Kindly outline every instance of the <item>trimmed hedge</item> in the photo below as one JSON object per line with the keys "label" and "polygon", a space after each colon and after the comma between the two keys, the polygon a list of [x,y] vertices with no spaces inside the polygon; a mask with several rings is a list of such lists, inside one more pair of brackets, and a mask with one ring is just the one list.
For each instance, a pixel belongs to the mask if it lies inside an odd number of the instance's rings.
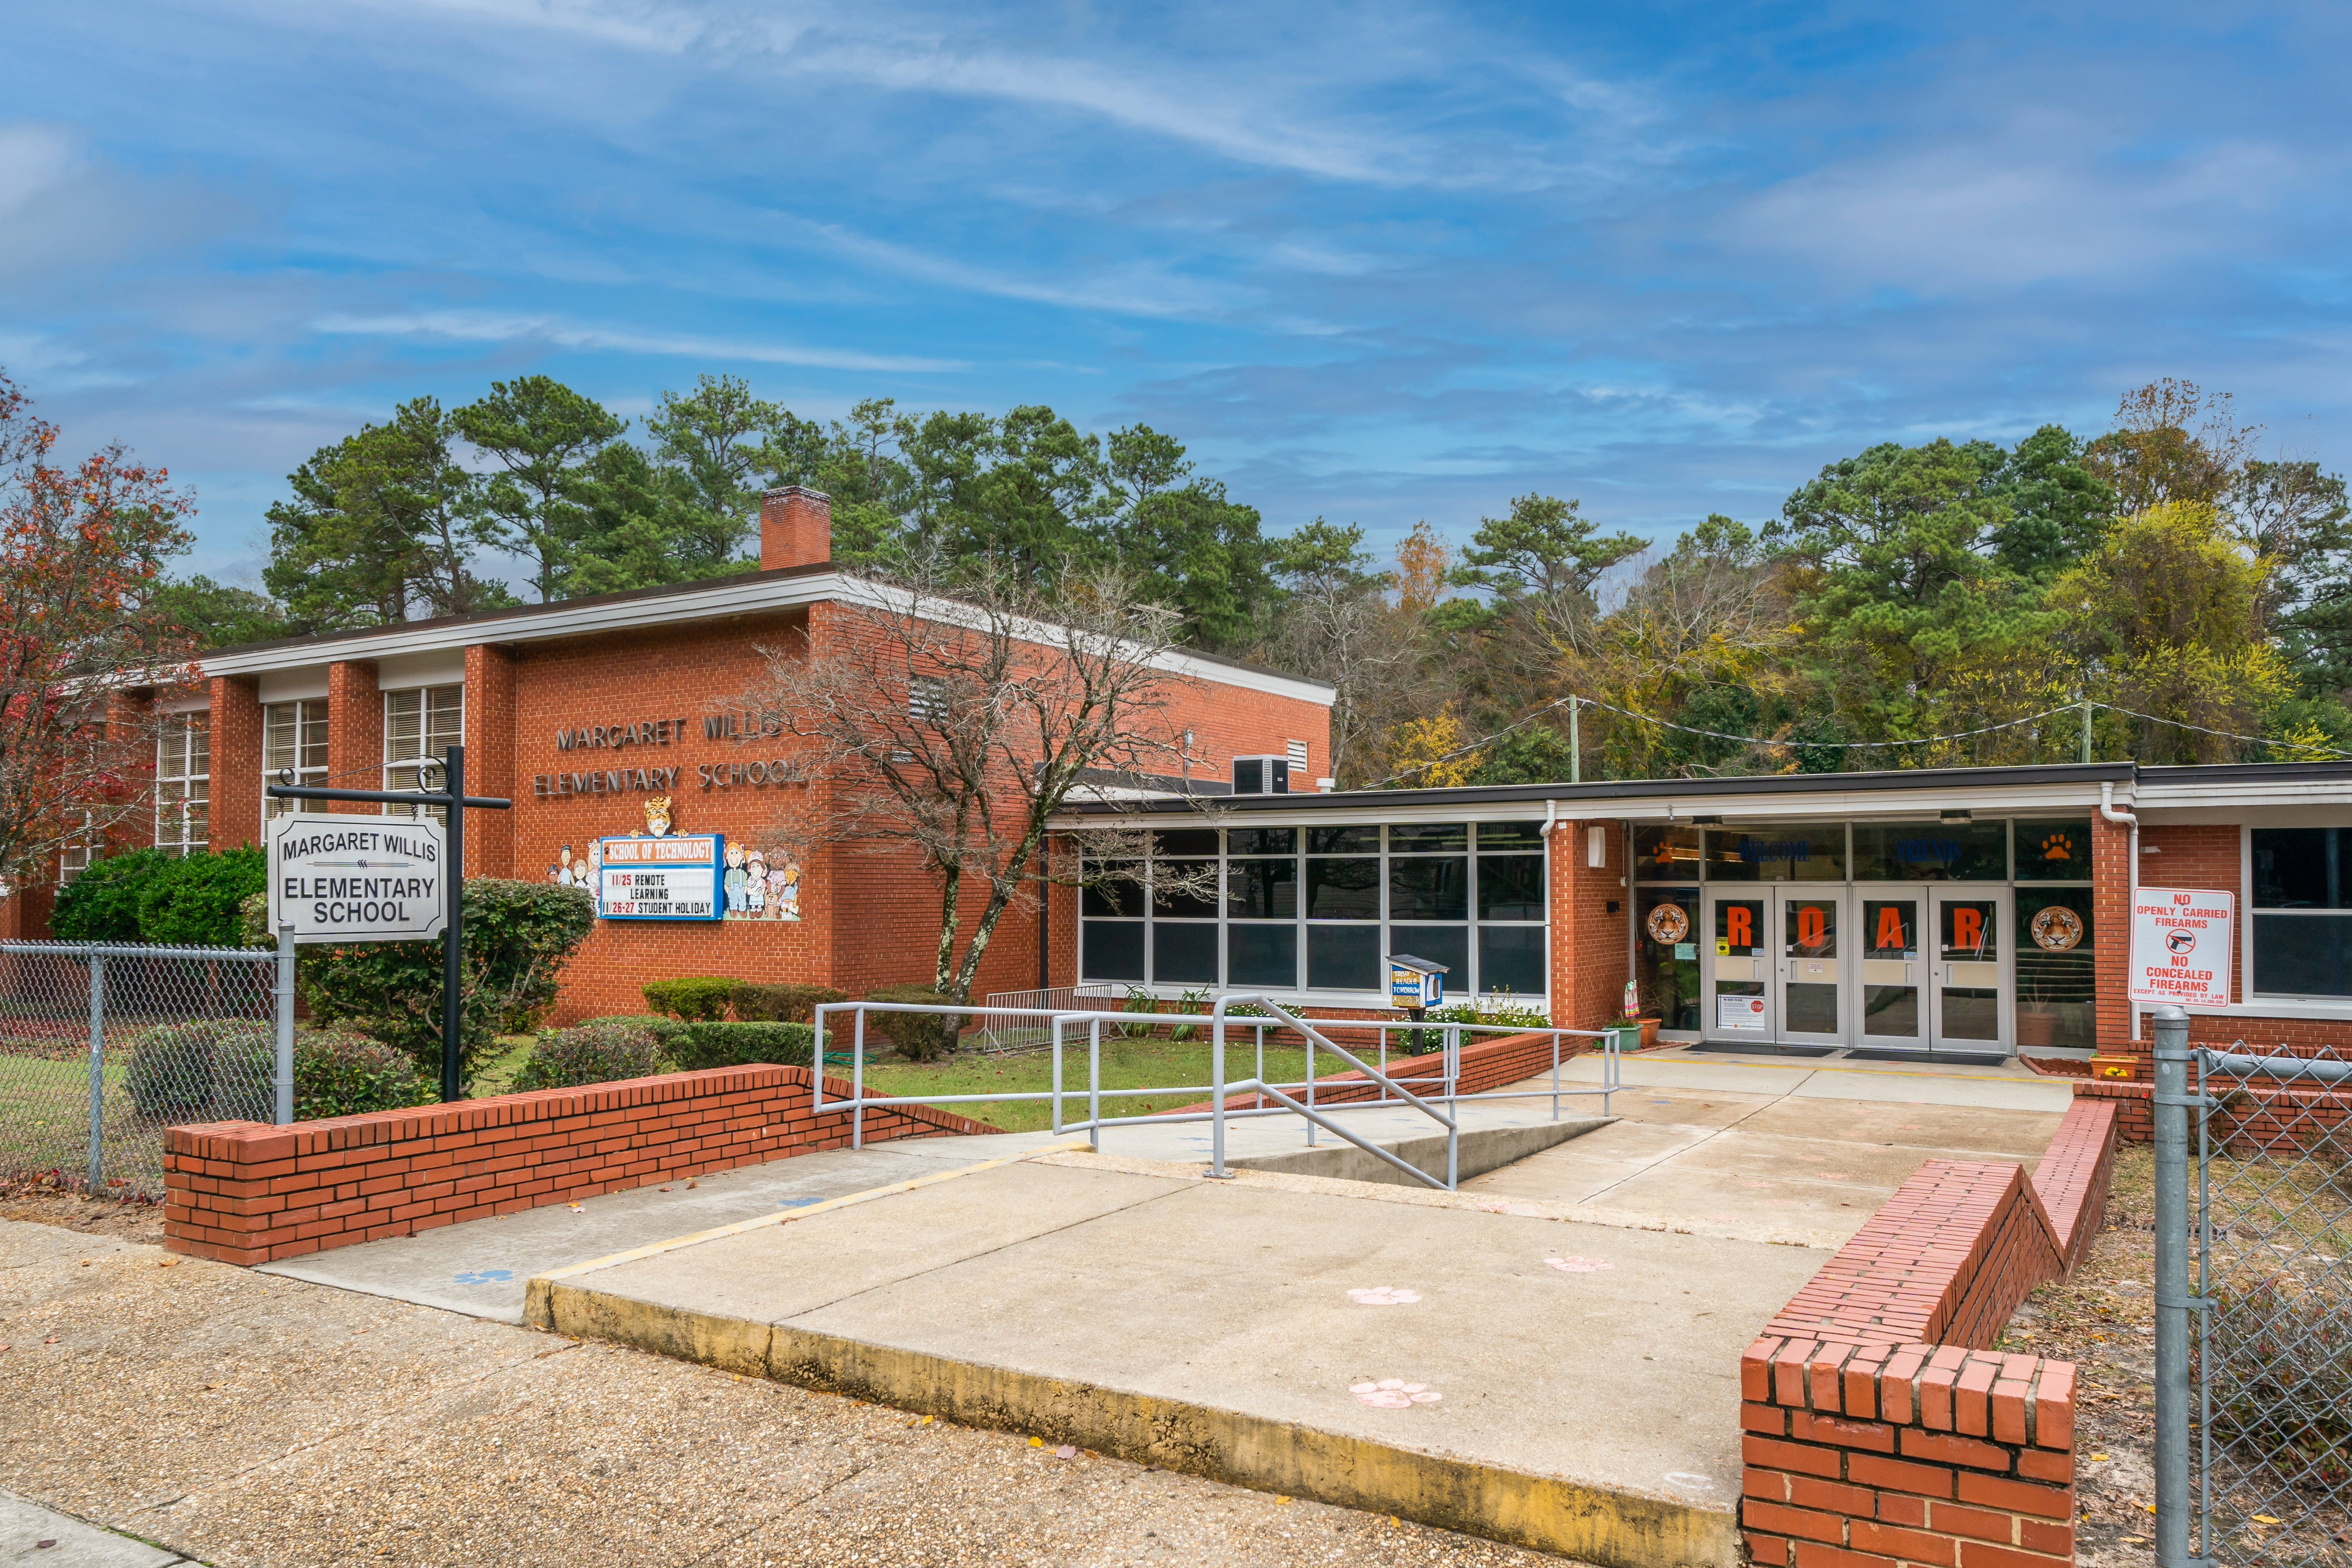
{"label": "trimmed hedge", "polygon": [[294,1044],[294,1115],[300,1121],[428,1105],[438,1100],[438,1079],[422,1070],[404,1050],[350,1030],[305,1028],[297,1030]]}
{"label": "trimmed hedge", "polygon": [[540,1036],[528,1060],[515,1074],[509,1088],[515,1091],[568,1088],[651,1076],[661,1071],[664,1043],[644,1019],[608,1016]]}
{"label": "trimmed hedge", "polygon": [[729,1002],[734,1018],[747,1022],[769,1022],[812,1023],[815,1006],[849,1000],[847,993],[834,987],[806,983],[739,983],[730,992]]}
{"label": "trimmed hedge", "polygon": [[688,976],[647,983],[641,988],[648,1006],[656,1013],[688,1021],[723,1019],[727,1015],[731,993],[744,983],[730,977]]}
{"label": "trimmed hedge", "polygon": [[239,945],[245,939],[239,914],[240,902],[266,889],[267,863],[264,852],[248,846],[216,855],[202,850],[179,858],[149,847],[95,860],[58,894],[50,922],[51,933],[59,941],[188,945]]}
{"label": "trimmed hedge", "polygon": [[274,1121],[275,1026],[259,1020],[191,1020],[149,1027],[134,1035],[123,1082],[126,1092],[142,1118],[165,1124],[229,1120]]}
{"label": "trimmed hedge", "polygon": [[[953,1051],[966,1018],[959,1014],[935,1014],[868,1012],[866,1026],[869,1036],[878,1032],[909,1059],[926,1061],[948,1055]],[[950,1005],[958,999],[923,984],[904,984],[874,989],[867,994],[866,1001]]]}
{"label": "trimmed hedge", "polygon": [[814,1031],[812,1025],[789,1022],[748,1021],[744,1022],[700,1021],[674,1026],[676,1032],[664,1043],[668,1055],[681,1070],[696,1070],[760,1063],[782,1066],[810,1067],[814,1062]]}

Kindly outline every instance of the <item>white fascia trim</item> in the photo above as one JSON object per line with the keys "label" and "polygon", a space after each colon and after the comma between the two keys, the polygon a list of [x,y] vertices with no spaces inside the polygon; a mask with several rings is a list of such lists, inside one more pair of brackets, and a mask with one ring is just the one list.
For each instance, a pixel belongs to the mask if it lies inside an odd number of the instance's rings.
{"label": "white fascia trim", "polygon": [[2145,809],[2161,813],[2256,807],[2352,806],[2352,780],[2269,780],[2170,784],[2140,784],[2137,804]]}
{"label": "white fascia trim", "polygon": [[[1688,825],[1696,816],[1722,816],[1726,828],[1749,822],[1822,818],[1846,820],[1934,817],[1945,810],[1965,810],[1990,816],[2063,811],[2086,811],[2098,805],[2097,787],[2076,784],[1986,786],[1962,792],[1952,789],[1857,790],[1789,795],[1656,796],[1612,801],[1561,802],[1562,816],[1653,823],[1665,822],[1670,806],[1675,823]],[[2118,797],[2117,805],[2128,805],[2128,795]]]}
{"label": "white fascia trim", "polygon": [[[756,581],[642,600],[579,606],[556,605],[527,616],[343,637],[316,639],[248,653],[215,656],[201,660],[205,677],[249,674],[339,662],[457,651],[474,644],[535,641],[797,608],[828,599],[902,612],[909,601],[864,579],[836,573],[782,581]],[[1327,683],[1218,665],[1173,649],[1154,660],[1155,666],[1210,683],[1242,688],[1331,707],[1337,689]],[[1055,639],[1042,626],[1036,640],[1048,645]]]}
{"label": "white fascia trim", "polygon": [[[2221,1007],[2189,1005],[2184,1009],[2193,1016],[2224,1017],[2252,1021],[2273,1019],[2294,1021],[2352,1021],[2352,998],[2296,1000],[2259,997],[2252,1001]],[[2155,1006],[2154,1003],[2140,1003],[2141,1007]]]}

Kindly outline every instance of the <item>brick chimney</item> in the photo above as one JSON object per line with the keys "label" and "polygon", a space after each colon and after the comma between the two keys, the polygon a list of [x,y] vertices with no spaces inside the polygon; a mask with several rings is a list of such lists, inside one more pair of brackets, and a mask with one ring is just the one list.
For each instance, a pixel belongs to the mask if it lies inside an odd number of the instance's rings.
{"label": "brick chimney", "polygon": [[761,566],[762,570],[818,564],[829,562],[831,555],[831,498],[824,492],[793,484],[763,492],[761,518]]}

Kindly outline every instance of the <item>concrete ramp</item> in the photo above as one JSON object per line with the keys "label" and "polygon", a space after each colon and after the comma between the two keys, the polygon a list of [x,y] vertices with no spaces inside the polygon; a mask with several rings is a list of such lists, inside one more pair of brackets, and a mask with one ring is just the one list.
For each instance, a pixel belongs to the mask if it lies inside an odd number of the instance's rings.
{"label": "concrete ramp", "polygon": [[[1467,1181],[1502,1168],[1610,1124],[1609,1117],[1580,1117],[1516,1125],[1465,1126],[1458,1132],[1454,1152],[1457,1181]],[[1316,1147],[1281,1153],[1238,1156],[1228,1161],[1229,1168],[1269,1172],[1412,1187],[1426,1185],[1357,1146],[1326,1132]],[[1441,1181],[1446,1176],[1447,1137],[1442,1132],[1414,1136],[1388,1131],[1368,1134],[1370,1142]]]}
{"label": "concrete ramp", "polygon": [[1821,1263],[1818,1251],[1742,1239],[1574,1224],[1495,1199],[1255,1172],[1216,1183],[1198,1167],[1063,1152],[977,1169],[961,1178],[829,1205],[556,1271],[530,1281],[526,1315],[543,1326],[1240,1483],[1444,1526],[1622,1568],[1736,1563],[1739,1352]]}

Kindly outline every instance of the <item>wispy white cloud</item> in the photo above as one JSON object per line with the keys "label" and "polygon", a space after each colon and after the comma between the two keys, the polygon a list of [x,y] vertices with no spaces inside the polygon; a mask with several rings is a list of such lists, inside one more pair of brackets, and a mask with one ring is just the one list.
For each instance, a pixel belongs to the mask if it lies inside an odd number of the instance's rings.
{"label": "wispy white cloud", "polygon": [[898,373],[945,372],[968,368],[966,361],[887,354],[574,323],[551,316],[453,310],[430,310],[373,315],[330,313],[309,323],[313,331],[331,336],[389,337],[520,345],[541,344],[576,350],[601,350],[698,360],[709,363],[740,361],[830,369]]}

